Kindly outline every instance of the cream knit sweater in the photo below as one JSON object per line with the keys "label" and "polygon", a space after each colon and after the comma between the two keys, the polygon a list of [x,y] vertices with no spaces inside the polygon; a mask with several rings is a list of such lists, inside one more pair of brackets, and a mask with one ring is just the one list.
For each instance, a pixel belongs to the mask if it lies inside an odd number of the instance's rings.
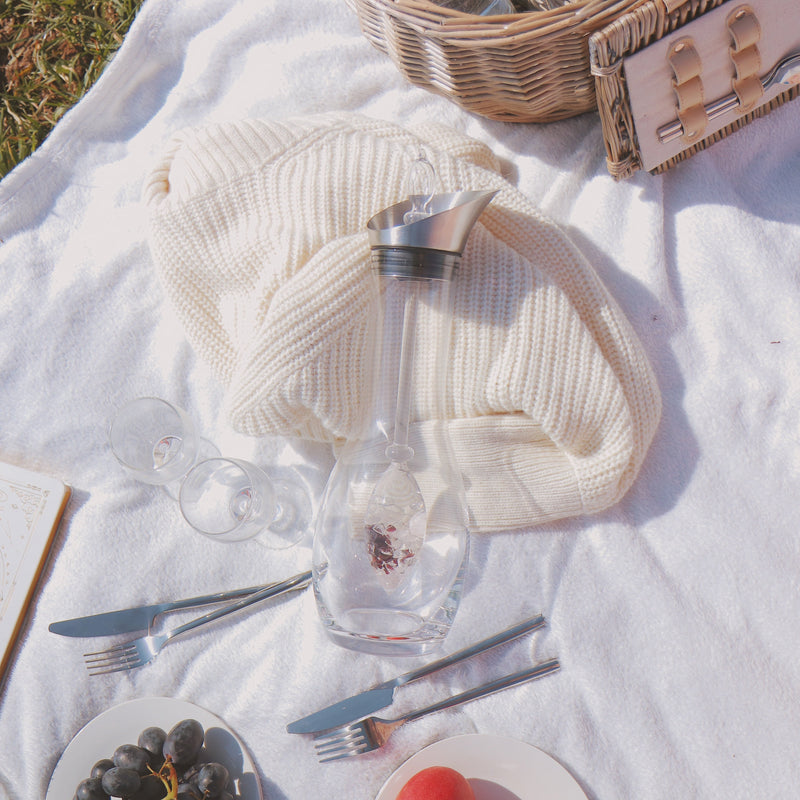
{"label": "cream knit sweater", "polygon": [[[226,411],[234,428],[249,435],[279,434],[335,443],[354,435],[363,419],[362,397],[369,367],[363,355],[369,330],[370,254],[365,225],[370,216],[405,197],[405,178],[410,162],[422,148],[436,170],[440,191],[499,189],[471,234],[454,287],[454,315],[447,398],[450,433],[464,478],[475,531],[523,528],[543,521],[600,511],[620,500],[637,474],[660,418],[660,398],[652,371],[633,330],[592,269],[566,237],[501,176],[497,159],[484,145],[435,124],[411,132],[385,122],[341,114],[275,121],[244,121],[182,132],[173,139],[145,184],[151,249],[162,280],[193,345],[226,387]],[[423,385],[412,413],[419,422],[428,417]]]}

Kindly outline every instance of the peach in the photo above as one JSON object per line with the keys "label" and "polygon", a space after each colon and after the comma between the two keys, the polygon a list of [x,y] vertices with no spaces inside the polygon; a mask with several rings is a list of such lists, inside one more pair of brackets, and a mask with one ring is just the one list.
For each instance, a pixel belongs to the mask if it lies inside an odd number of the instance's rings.
{"label": "peach", "polygon": [[422,770],[409,779],[398,795],[396,800],[475,800],[474,792],[465,777],[457,771],[448,767],[440,766],[434,766]]}

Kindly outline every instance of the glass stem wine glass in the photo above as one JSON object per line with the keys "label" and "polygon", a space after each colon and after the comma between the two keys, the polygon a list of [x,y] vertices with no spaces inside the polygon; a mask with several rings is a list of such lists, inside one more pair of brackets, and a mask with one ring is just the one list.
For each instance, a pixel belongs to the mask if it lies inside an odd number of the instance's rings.
{"label": "glass stem wine glass", "polygon": [[219,454],[217,448],[210,442],[200,437],[193,421],[186,411],[161,398],[153,397],[138,397],[121,408],[110,424],[108,435],[112,453],[123,468],[136,479],[145,483],[162,487],[173,499],[177,499],[181,481],[195,463],[204,458]]}
{"label": "glass stem wine glass", "polygon": [[180,507],[185,520],[197,531],[214,540],[226,542],[237,542],[255,537],[266,546],[275,549],[287,548],[298,542],[307,528],[310,520],[310,503],[306,492],[300,487],[285,481],[274,481],[258,466],[240,459],[216,457],[199,462],[193,467],[182,483],[179,496]]}

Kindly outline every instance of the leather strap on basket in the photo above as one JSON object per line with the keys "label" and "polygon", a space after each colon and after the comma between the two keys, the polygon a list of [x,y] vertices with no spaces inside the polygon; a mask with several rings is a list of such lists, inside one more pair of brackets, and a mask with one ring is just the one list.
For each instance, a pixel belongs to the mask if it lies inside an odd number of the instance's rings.
{"label": "leather strap on basket", "polygon": [[691,38],[685,37],[674,42],[668,52],[667,57],[673,72],[673,87],[677,100],[677,115],[683,130],[682,139],[689,144],[700,139],[705,131],[708,121],[703,99],[703,88],[701,76],[702,62]]}
{"label": "leather strap on basket", "polygon": [[763,95],[763,86],[760,79],[761,67],[761,56],[757,44],[761,37],[761,27],[752,9],[745,5],[736,8],[727,18],[727,24],[732,40],[732,45],[728,51],[735,70],[732,87],[739,100],[739,112],[744,113],[752,109]]}

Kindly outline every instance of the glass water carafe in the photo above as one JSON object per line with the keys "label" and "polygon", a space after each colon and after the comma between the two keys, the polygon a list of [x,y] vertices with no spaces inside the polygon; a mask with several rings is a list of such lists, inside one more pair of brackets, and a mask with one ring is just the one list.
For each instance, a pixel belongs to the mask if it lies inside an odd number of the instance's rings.
{"label": "glass water carafe", "polygon": [[452,318],[452,291],[462,252],[474,223],[494,192],[463,192],[429,196],[422,213],[414,213],[415,196],[376,215],[368,223],[374,270],[379,286],[375,294],[372,376],[361,433],[343,445],[329,479],[316,523],[313,558],[314,590],[322,622],[335,642],[358,651],[415,656],[435,649],[448,633],[459,604],[469,551],[468,514],[463,484],[448,438],[445,385]]}

